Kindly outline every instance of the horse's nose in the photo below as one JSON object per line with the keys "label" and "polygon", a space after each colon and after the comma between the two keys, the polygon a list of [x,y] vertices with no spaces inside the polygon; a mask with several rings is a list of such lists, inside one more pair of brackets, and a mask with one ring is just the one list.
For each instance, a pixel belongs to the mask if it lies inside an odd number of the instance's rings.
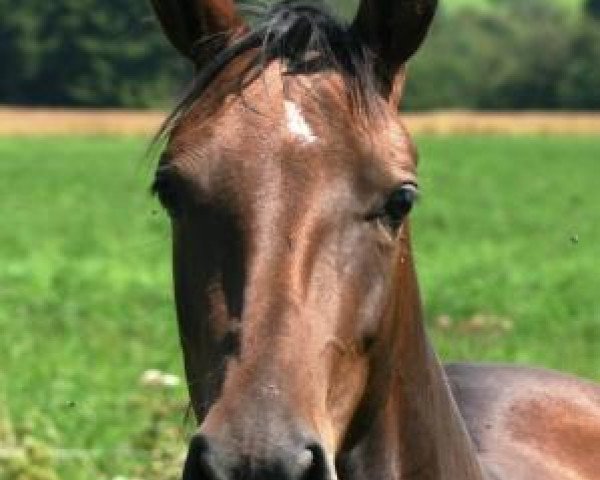
{"label": "horse's nose", "polygon": [[272,458],[258,459],[240,456],[231,450],[210,440],[206,436],[198,435],[193,438],[190,446],[184,469],[183,480],[235,480],[239,479],[256,480],[335,480],[335,475],[329,468],[326,455],[322,447],[316,442],[305,444],[291,451],[280,451]]}

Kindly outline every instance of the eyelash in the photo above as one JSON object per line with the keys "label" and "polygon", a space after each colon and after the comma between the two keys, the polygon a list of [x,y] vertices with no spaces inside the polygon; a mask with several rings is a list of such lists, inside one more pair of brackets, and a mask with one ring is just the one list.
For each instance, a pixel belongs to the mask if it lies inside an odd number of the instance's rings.
{"label": "eyelash", "polygon": [[175,217],[181,213],[180,204],[178,197],[178,190],[175,185],[174,179],[169,166],[159,166],[156,173],[154,180],[151,187],[151,191],[152,195],[156,196],[163,207],[169,214],[170,216]]}

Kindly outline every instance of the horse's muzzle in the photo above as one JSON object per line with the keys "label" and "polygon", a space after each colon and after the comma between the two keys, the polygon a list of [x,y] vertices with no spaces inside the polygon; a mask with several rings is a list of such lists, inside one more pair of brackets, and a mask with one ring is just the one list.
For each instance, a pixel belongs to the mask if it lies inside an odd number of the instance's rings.
{"label": "horse's muzzle", "polygon": [[204,435],[199,434],[193,438],[185,465],[183,476],[183,480],[329,480],[335,480],[336,476],[329,464],[324,450],[318,443],[310,442],[298,445],[294,448],[276,449],[269,458],[252,458],[251,456],[238,454],[234,450],[220,444]]}

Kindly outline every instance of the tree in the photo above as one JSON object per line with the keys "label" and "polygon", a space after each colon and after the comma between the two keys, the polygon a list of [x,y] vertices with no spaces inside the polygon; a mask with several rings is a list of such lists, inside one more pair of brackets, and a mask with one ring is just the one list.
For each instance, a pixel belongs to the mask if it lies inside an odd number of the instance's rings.
{"label": "tree", "polygon": [[600,64],[600,29],[596,20],[588,20],[579,26],[571,41],[569,56],[563,67],[564,72],[558,87],[560,105],[579,110],[596,110],[600,109]]}
{"label": "tree", "polygon": [[584,7],[584,11],[587,16],[596,20],[600,21],[600,0],[586,0]]}
{"label": "tree", "polygon": [[[488,7],[441,8],[431,35],[424,48],[411,62],[406,100],[403,107],[408,109],[457,108],[508,109],[539,108],[600,108],[600,23],[600,0],[585,0],[586,17],[581,19],[567,15],[550,0],[489,0]],[[145,0],[30,0],[19,2],[0,0],[0,103],[39,105],[148,107],[168,105],[191,72],[163,38]],[[330,4],[349,21],[354,15],[358,0],[322,0]],[[236,0],[253,3],[257,0]]]}
{"label": "tree", "polygon": [[146,0],[57,0],[50,2],[43,0],[30,0],[16,3],[0,0],[0,52],[3,72],[11,72],[0,76],[0,102],[43,105],[127,106],[140,107],[161,104],[173,95],[185,71],[177,56],[164,41],[157,26],[153,21]]}

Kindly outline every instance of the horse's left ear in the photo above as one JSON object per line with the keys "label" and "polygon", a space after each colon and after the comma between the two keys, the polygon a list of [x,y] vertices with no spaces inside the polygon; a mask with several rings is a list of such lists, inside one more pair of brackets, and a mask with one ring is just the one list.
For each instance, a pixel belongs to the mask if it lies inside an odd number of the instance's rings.
{"label": "horse's left ear", "polygon": [[437,8],[437,0],[361,0],[357,15],[352,25],[352,30],[365,43],[375,56],[375,69],[381,83],[383,94],[392,102],[396,104],[399,102],[404,81],[404,64],[420,47],[426,36]]}
{"label": "horse's left ear", "polygon": [[225,43],[242,29],[246,28],[244,22],[238,13],[233,0],[150,0],[151,4],[167,38],[178,51],[199,67],[207,59],[198,53],[198,47],[208,40],[221,40]]}

